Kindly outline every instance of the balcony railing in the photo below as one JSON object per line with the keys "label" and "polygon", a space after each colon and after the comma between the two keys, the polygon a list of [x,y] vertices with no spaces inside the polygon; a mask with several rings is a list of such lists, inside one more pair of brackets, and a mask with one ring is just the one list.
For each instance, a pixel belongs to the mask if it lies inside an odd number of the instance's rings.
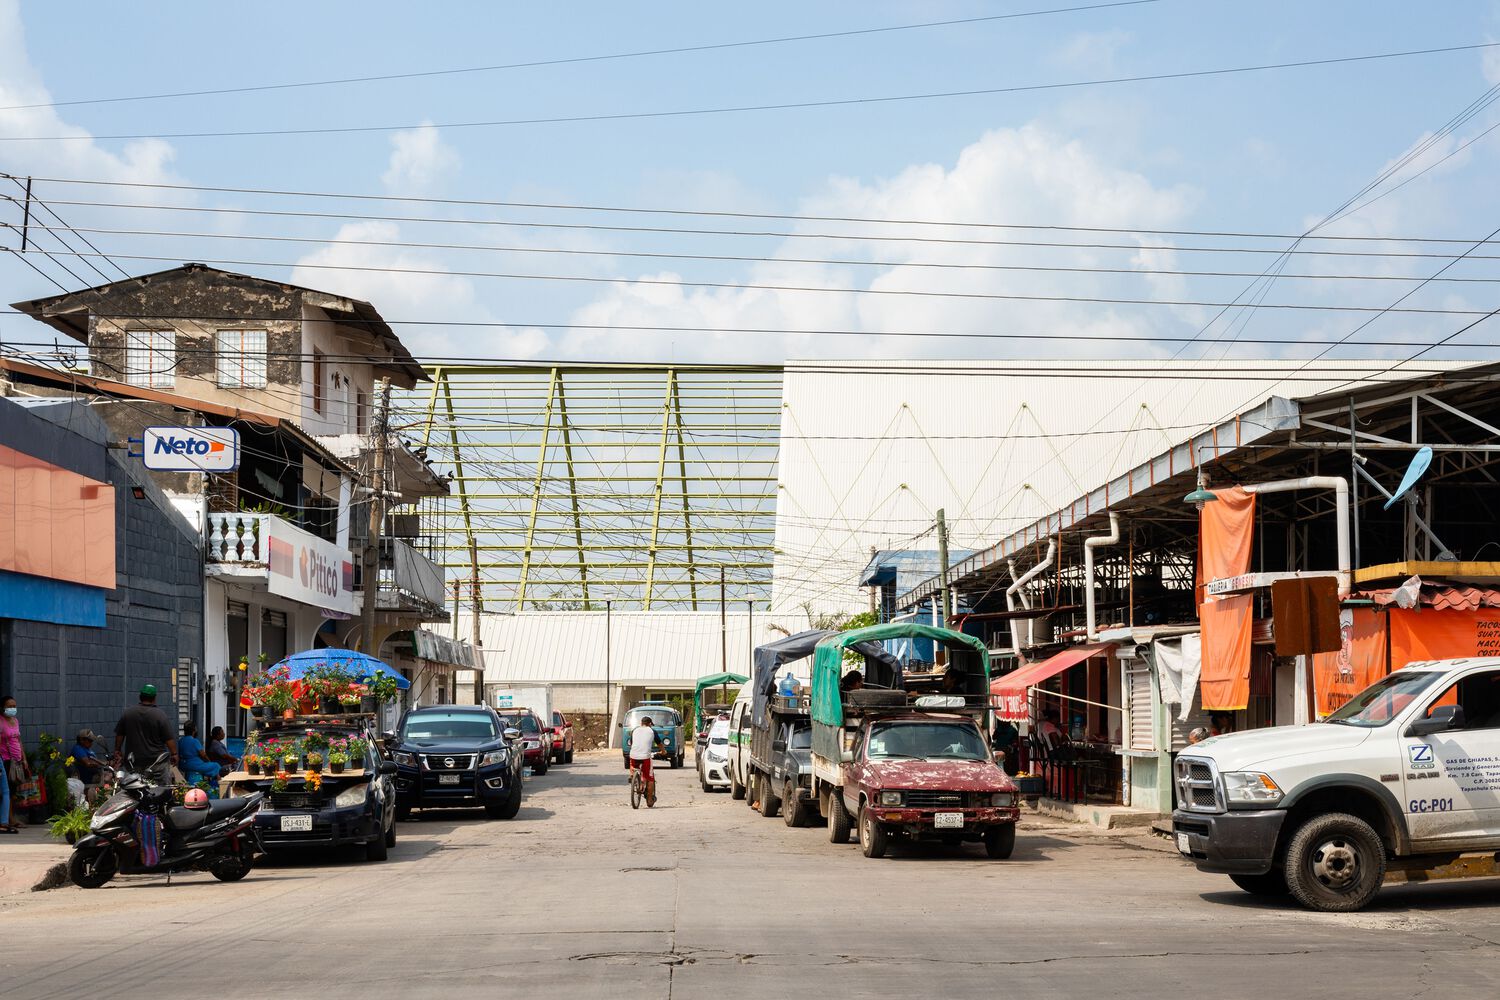
{"label": "balcony railing", "polygon": [[236,512],[232,513],[208,513],[206,527],[207,561],[211,563],[233,563],[265,566],[268,561],[265,520],[275,515]]}
{"label": "balcony railing", "polygon": [[446,592],[443,569],[431,559],[400,538],[381,538],[380,544],[379,582],[381,591],[392,590],[403,596],[417,600],[440,609],[444,606]]}

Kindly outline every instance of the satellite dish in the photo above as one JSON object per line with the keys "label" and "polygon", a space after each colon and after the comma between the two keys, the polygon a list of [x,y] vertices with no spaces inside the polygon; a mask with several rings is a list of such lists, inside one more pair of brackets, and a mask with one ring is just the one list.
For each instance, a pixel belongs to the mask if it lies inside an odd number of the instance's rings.
{"label": "satellite dish", "polygon": [[1424,446],[1414,456],[1398,488],[1385,503],[1383,509],[1387,510],[1408,494],[1431,464],[1433,453],[1430,447]]}

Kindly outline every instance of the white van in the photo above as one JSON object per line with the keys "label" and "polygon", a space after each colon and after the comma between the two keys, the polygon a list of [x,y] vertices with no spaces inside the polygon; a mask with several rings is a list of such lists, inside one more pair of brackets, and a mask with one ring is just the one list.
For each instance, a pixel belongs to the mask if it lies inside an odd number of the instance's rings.
{"label": "white van", "polygon": [[748,785],[751,751],[753,707],[753,684],[748,683],[742,686],[736,699],[731,708],[727,725],[728,751],[728,774],[731,797],[737,800],[744,799]]}

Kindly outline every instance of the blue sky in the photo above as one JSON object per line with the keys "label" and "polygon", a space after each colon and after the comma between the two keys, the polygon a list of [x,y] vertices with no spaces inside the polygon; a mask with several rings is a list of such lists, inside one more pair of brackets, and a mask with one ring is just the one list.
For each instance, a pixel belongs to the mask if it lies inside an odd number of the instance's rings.
{"label": "blue sky", "polygon": [[[903,103],[639,120],[313,136],[0,143],[0,171],[76,178],[578,204],[1082,226],[1299,233],[1500,79],[1500,57],[1471,52],[1263,73]],[[1134,251],[621,233],[344,219],[299,220],[58,205],[73,226],[342,240],[331,244],[91,234],[98,246],[117,254],[265,262],[245,269],[370,298],[390,318],[511,324],[502,328],[402,327],[417,354],[546,358],[779,360],[785,357],[1171,355],[1180,345],[1069,344],[1070,336],[1191,337],[1214,316],[1214,308],[681,287],[681,281],[1216,302],[1235,296],[1249,279],[1004,271],[1015,265],[1253,271],[1269,263],[1264,255],[1181,252],[1203,238],[1123,236]],[[1163,0],[1134,6],[860,36],[394,82],[154,101],[0,111],[0,137],[388,125],[639,112],[961,90],[1151,74],[1477,43],[1500,37],[1493,4],[1273,1],[1255,4]],[[265,4],[232,16],[200,4],[97,5],[81,24],[74,6],[0,0],[0,106],[550,59],[1011,13],[1064,3],[576,4]],[[1500,224],[1493,134],[1328,232],[1480,239]],[[122,191],[43,185],[44,198],[619,225],[621,215]],[[1266,301],[1387,306],[1413,283],[1281,279]],[[1261,311],[1238,338],[1340,338],[1366,318],[1355,313]],[[1380,353],[1379,339],[1433,340],[1469,321],[1462,315],[1402,314],[1373,323],[1344,354]],[[869,338],[546,330],[532,323],[858,330]],[[770,263],[711,262],[374,245],[371,241],[773,257]],[[1329,258],[1296,260],[1289,270],[1427,276],[1442,259]],[[1404,306],[1489,310],[1500,285],[1449,282],[1423,287]],[[14,259],[0,260],[6,302],[56,290]],[[1488,109],[1391,182],[1430,165],[1500,118]],[[1035,341],[934,340],[872,335],[918,331],[1035,333]],[[1189,346],[1193,355],[1310,353],[1301,346]],[[614,284],[488,278],[455,270],[618,278]],[[0,316],[0,339],[27,340],[41,329],[24,318]],[[636,224],[724,228],[723,220],[647,216]],[[1203,335],[1204,342],[1233,338],[1241,314],[1229,313]],[[1446,277],[1492,277],[1494,261],[1460,263]],[[786,256],[883,261],[887,265],[787,263]],[[170,267],[170,262],[119,259],[131,273]],[[916,262],[991,266],[989,271],[911,267]],[[759,223],[762,228],[827,231],[827,224]],[[1460,343],[1500,342],[1481,327]]]}

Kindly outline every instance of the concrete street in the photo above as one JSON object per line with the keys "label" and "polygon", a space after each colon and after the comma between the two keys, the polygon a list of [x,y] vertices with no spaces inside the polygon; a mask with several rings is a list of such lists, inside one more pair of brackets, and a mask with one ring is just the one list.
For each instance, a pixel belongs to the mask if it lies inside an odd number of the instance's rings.
{"label": "concrete street", "polygon": [[830,846],[821,827],[793,831],[720,794],[702,794],[691,768],[661,771],[659,807],[631,812],[618,756],[598,752],[528,782],[526,808],[512,823],[455,813],[403,824],[390,862],[371,866],[333,855],[265,866],[237,885],[221,885],[206,875],[175,879],[122,879],[92,893],[70,888],[0,898],[0,993],[7,997],[442,997],[463,995],[632,998],[897,996],[1260,997],[1267,995],[1487,997],[1500,991],[1500,880],[1388,888],[1368,913],[1330,917],[1262,903],[1179,862],[1164,841],[1138,834],[1106,836],[1055,822],[1027,821],[1012,861],[988,862],[978,848],[865,860],[854,845]]}

